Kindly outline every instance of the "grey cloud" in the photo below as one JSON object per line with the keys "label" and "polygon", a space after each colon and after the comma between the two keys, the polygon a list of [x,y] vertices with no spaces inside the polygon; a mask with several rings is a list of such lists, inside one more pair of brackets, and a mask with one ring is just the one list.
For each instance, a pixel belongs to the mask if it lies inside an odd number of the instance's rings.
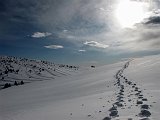
{"label": "grey cloud", "polygon": [[[6,17],[6,19],[13,20],[17,22],[21,21],[22,22],[30,22],[39,27],[40,27],[40,31],[44,30],[45,31],[53,32],[59,36],[63,30],[67,30],[65,35],[70,37],[67,37],[72,39],[74,38],[69,36],[74,36],[76,42],[77,38],[78,38],[82,36],[87,37],[91,35],[100,34],[101,32],[108,31],[113,28],[112,15],[114,3],[117,0],[103,0],[99,1],[95,0],[46,0],[15,0],[17,1],[9,0],[4,0],[6,1],[1,1],[0,4],[3,4],[4,8],[1,8],[0,13],[2,17],[2,18]],[[100,10],[102,7],[105,11]]]}
{"label": "grey cloud", "polygon": [[155,17],[150,17],[146,23],[144,24],[160,24],[160,16],[153,16]]}
{"label": "grey cloud", "polygon": [[110,21],[110,12],[112,11],[105,11],[105,13],[97,9],[101,8],[110,9],[112,9],[110,7],[113,2],[110,1],[112,0],[104,0],[100,1],[92,0],[87,1],[85,0],[68,0],[70,1],[62,0],[15,0],[17,1],[10,0],[6,0],[0,3],[2,4],[6,4],[2,6],[6,6],[0,11],[3,12],[9,18],[21,20],[25,20],[37,22],[42,25],[46,28],[55,29],[64,29],[62,28],[71,29],[76,29],[85,28],[86,31],[83,32],[85,32],[88,30],[95,29],[99,27],[100,26],[108,26]]}
{"label": "grey cloud", "polygon": [[160,31],[159,28],[160,26],[158,25],[154,25],[140,24],[142,25],[138,25],[136,29],[133,29],[127,30],[122,33],[118,36],[116,37],[119,37],[120,46],[117,46],[117,48],[123,49],[127,49],[129,51],[134,51],[149,50],[147,51],[151,50],[155,50],[160,49],[160,33],[159,35]]}
{"label": "grey cloud", "polygon": [[16,19],[20,20],[19,19],[24,21],[27,20],[31,20],[29,21],[33,20],[34,21],[38,20],[41,15],[47,13],[50,8],[52,7],[56,9],[62,2],[62,0],[15,0],[17,1],[9,0],[4,0],[6,1],[1,1],[0,5],[1,4],[3,4],[3,9],[0,10],[1,15],[3,13],[4,16],[7,16],[8,19]]}
{"label": "grey cloud", "polygon": [[[99,11],[97,11],[95,1],[91,2],[92,1],[86,1],[82,0],[76,1],[73,0],[65,2],[55,9],[54,7],[48,10],[48,12],[41,15],[39,21],[41,24],[44,24],[45,28],[46,27],[54,26],[52,27],[58,26],[58,28],[62,29],[64,28],[72,31],[74,35],[75,34],[78,34],[87,33],[95,30],[96,33],[98,29],[99,30],[104,27],[106,27],[106,20],[99,18]],[[106,16],[105,14],[104,19]],[[40,22],[44,22],[42,23]],[[97,5],[98,7],[98,4]]]}

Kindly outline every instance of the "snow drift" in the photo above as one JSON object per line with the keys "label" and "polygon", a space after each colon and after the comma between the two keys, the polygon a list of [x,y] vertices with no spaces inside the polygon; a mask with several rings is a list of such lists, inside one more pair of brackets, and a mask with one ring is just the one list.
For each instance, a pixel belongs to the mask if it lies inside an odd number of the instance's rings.
{"label": "snow drift", "polygon": [[23,86],[15,87],[17,86],[6,89],[0,90],[0,119],[3,120],[69,120],[109,120],[113,119],[126,120],[159,120],[160,116],[159,114],[160,108],[160,79],[159,81],[160,75],[160,54],[155,56],[144,57],[142,58],[137,58],[130,60],[100,67],[86,70],[86,69],[79,71],[75,74],[75,72],[70,73],[70,75],[58,77],[53,80],[45,80],[37,82],[33,82],[29,84],[24,84]]}

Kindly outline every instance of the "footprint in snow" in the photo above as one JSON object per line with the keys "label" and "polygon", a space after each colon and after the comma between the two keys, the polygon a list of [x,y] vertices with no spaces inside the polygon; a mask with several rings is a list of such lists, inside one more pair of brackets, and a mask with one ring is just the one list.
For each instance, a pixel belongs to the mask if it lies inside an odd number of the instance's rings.
{"label": "footprint in snow", "polygon": [[[129,94],[134,92],[135,90],[135,93],[131,95],[135,95],[138,98],[136,104],[136,106],[142,105],[140,107],[141,111],[140,112],[137,116],[141,117],[141,119],[139,120],[149,120],[148,116],[149,118],[151,115],[150,111],[148,111],[149,107],[149,105],[145,104],[143,104],[144,101],[148,101],[147,98],[144,98],[142,92],[138,86],[137,88],[137,84],[134,83],[126,78],[126,76],[122,75],[123,71],[127,68],[129,63],[126,64],[125,64],[124,68],[123,68],[117,72],[116,77],[117,80],[115,84],[113,85],[117,85],[117,87],[119,90],[119,92],[117,96],[117,102],[113,103],[113,108],[112,106],[109,110],[110,112],[109,117],[106,117],[102,119],[105,120],[111,120],[112,118],[119,117],[117,107],[122,109],[124,105],[125,106],[128,106],[124,103],[126,102],[122,99],[125,98],[122,96],[127,95],[127,93],[125,93],[124,88],[128,87],[128,85],[131,86],[132,89],[130,90],[128,94]],[[128,95],[128,102],[131,102],[132,101],[130,97],[132,96],[130,95]],[[133,118],[129,118],[126,120],[133,120]],[[130,108],[132,107],[127,107]],[[123,105],[122,103],[123,101]]]}
{"label": "footprint in snow", "polygon": [[111,118],[110,117],[106,117],[102,120],[111,120]]}
{"label": "footprint in snow", "polygon": [[143,105],[141,105],[141,109],[149,109],[149,105],[145,104]]}
{"label": "footprint in snow", "polygon": [[145,110],[141,110],[141,112],[139,114],[140,117],[150,117],[151,115],[150,111],[143,109]]}
{"label": "footprint in snow", "polygon": [[147,98],[143,98],[142,101],[148,101]]}
{"label": "footprint in snow", "polygon": [[137,101],[137,105],[142,104],[143,104],[143,101]]}
{"label": "footprint in snow", "polygon": [[114,111],[111,111],[110,115],[109,113],[110,117],[118,117],[119,115],[118,116],[118,111],[116,110],[112,110]]}
{"label": "footprint in snow", "polygon": [[139,119],[142,120],[151,120],[148,118],[141,118],[143,119]]}

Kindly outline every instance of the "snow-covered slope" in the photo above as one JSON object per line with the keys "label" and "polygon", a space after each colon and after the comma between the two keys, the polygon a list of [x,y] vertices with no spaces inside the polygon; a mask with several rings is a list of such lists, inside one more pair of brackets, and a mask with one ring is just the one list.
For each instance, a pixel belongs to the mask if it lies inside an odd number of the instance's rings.
{"label": "snow-covered slope", "polygon": [[15,83],[15,80],[17,84],[21,84],[21,81],[23,81],[23,83],[28,83],[38,81],[48,80],[52,80],[58,77],[69,75],[73,73],[77,72],[78,68],[79,67],[66,65],[61,64],[57,64],[45,61],[32,60],[24,58],[20,58],[4,56],[0,56],[0,88],[4,88],[4,85],[7,83],[11,85],[12,87]]}
{"label": "snow-covered slope", "polygon": [[97,68],[84,71],[73,75],[67,76],[58,77],[54,80],[34,82],[17,87],[13,87],[6,89],[0,91],[0,120],[112,120],[159,120],[160,116],[159,112],[160,110],[160,79],[160,57],[158,54],[157,56],[153,56],[141,58],[136,58],[132,60],[104,66]]}

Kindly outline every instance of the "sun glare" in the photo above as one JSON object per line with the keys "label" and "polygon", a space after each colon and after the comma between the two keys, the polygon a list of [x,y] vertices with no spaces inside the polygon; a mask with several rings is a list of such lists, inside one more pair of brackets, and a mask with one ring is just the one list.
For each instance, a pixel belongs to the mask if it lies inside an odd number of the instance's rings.
{"label": "sun glare", "polygon": [[145,18],[146,14],[146,3],[142,2],[132,1],[134,0],[130,1],[132,0],[123,0],[118,4],[115,14],[118,21],[121,26],[121,27],[125,28],[129,27],[128,28],[135,26],[133,25],[140,22]]}

